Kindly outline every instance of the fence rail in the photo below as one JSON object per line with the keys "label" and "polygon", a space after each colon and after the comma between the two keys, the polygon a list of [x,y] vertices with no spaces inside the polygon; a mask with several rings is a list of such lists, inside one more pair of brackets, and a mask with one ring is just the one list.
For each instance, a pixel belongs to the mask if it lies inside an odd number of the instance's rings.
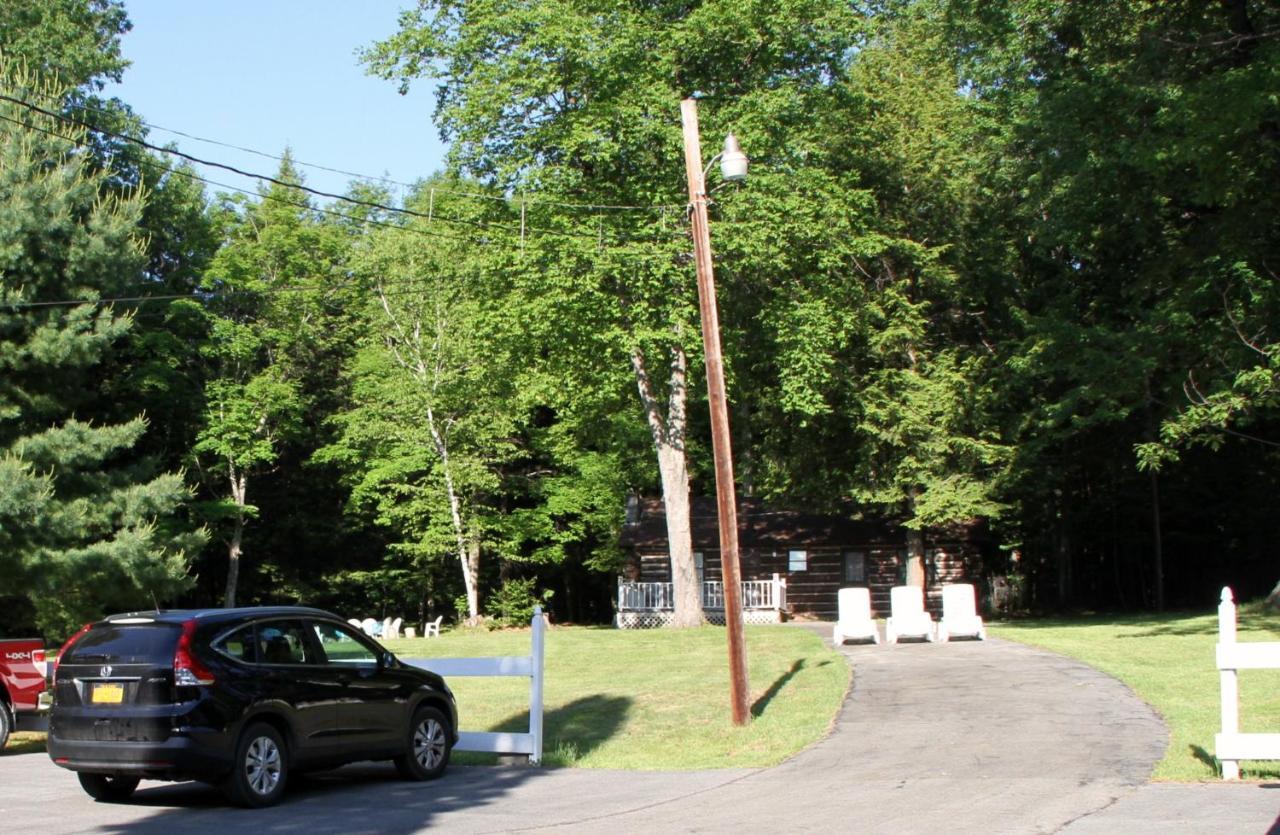
{"label": "fence rail", "polygon": [[546,620],[540,607],[536,607],[531,621],[532,636],[530,655],[462,658],[403,658],[405,663],[445,676],[504,677],[528,677],[530,681],[530,723],[528,733],[500,732],[478,732],[460,731],[456,750],[491,753],[528,754],[531,765],[540,763],[543,751],[544,652]]}
{"label": "fence rail", "polygon": [[1222,732],[1215,736],[1215,754],[1222,765],[1223,780],[1239,780],[1239,760],[1280,760],[1280,733],[1239,733],[1239,702],[1238,671],[1242,669],[1280,669],[1280,642],[1252,642],[1243,644],[1237,643],[1237,612],[1231,589],[1223,587],[1219,609],[1219,642],[1217,646],[1216,660],[1220,675]]}

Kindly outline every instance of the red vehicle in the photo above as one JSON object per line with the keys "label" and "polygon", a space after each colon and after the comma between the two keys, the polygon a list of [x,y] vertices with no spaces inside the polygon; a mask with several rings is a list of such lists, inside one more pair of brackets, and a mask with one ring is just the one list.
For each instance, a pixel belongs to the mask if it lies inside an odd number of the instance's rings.
{"label": "red vehicle", "polygon": [[0,748],[3,748],[12,730],[46,730],[50,695],[46,689],[47,664],[44,643],[39,639],[0,639]]}

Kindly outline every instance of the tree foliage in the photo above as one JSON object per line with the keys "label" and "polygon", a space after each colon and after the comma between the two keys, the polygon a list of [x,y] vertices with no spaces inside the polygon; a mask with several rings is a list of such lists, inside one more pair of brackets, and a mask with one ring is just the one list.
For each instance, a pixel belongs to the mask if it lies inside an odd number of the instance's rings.
{"label": "tree foliage", "polygon": [[[2,258],[6,269],[0,424],[10,472],[0,504],[5,578],[60,577],[79,541],[120,541],[77,564],[136,566],[78,598],[81,610],[149,584],[170,595],[181,586],[180,481],[155,475],[188,463],[199,473],[200,508],[233,557],[246,550],[245,601],[305,600],[361,610],[415,607],[423,619],[462,598],[467,618],[542,589],[561,617],[607,620],[626,495],[662,493],[683,619],[700,623],[688,496],[713,490],[678,102],[696,96],[706,149],[732,130],[753,161],[749,183],[713,191],[711,220],[738,489],[781,506],[883,518],[902,529],[913,581],[923,582],[923,531],[960,524],[992,534],[984,571],[1010,577],[1035,604],[1135,607],[1194,601],[1227,581],[1246,594],[1273,586],[1278,405],[1276,148],[1280,142],[1280,12],[1259,2],[892,0],[857,6],[828,0],[623,3],[426,0],[361,56],[371,72],[404,85],[434,83],[450,168],[414,189],[400,214],[381,185],[353,183],[354,203],[313,204],[291,158],[255,198],[206,197],[191,172],[137,146],[145,128],[125,103],[92,96],[125,69],[118,42],[130,25],[117,1],[15,2],[0,10],[4,53],[63,87],[9,74],[55,116],[6,105]],[[218,544],[202,551],[193,601],[215,598],[228,564]],[[31,302],[125,294],[158,299],[127,312],[104,305],[31,307]]]}
{"label": "tree foliage", "polygon": [[[156,462],[131,452],[148,427],[141,413],[117,422],[94,419],[114,413],[100,372],[133,326],[133,314],[97,299],[128,294],[141,280],[146,254],[135,233],[146,197],[142,192],[115,196],[79,149],[84,134],[8,103],[0,109],[0,360],[5,370],[0,388],[0,531],[0,579],[34,603],[40,625],[56,635],[109,608],[134,608],[154,599],[171,599],[190,585],[186,563],[203,538],[174,516],[189,495],[180,473],[157,473]],[[0,62],[2,87],[56,100],[62,91]]]}

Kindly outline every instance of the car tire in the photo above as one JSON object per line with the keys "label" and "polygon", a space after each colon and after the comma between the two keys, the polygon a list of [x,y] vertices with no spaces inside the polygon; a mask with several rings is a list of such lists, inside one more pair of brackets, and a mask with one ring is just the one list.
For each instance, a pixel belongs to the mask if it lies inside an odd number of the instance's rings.
{"label": "car tire", "polygon": [[284,792],[288,774],[288,759],[286,746],[279,732],[273,727],[265,723],[254,723],[245,728],[237,742],[232,771],[223,784],[224,792],[233,803],[250,808],[259,808],[273,805],[280,800]]}
{"label": "car tire", "polygon": [[95,800],[105,802],[120,802],[128,799],[133,793],[139,784],[140,778],[134,776],[101,774],[79,773],[78,778],[81,786],[86,793]]}
{"label": "car tire", "polygon": [[0,751],[6,746],[13,725],[13,720],[7,704],[3,699],[0,699]]}
{"label": "car tire", "polygon": [[406,751],[394,759],[395,766],[403,779],[419,781],[435,779],[444,774],[449,762],[452,745],[452,729],[444,713],[436,707],[422,706],[415,711],[406,735]]}

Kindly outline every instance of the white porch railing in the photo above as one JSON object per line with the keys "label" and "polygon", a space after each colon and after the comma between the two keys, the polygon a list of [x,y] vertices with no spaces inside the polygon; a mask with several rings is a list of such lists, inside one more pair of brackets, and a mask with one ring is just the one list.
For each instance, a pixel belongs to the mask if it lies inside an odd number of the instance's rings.
{"label": "white porch railing", "polygon": [[1239,761],[1244,759],[1271,760],[1280,759],[1280,733],[1240,733],[1239,728],[1239,700],[1238,671],[1242,669],[1263,669],[1280,668],[1280,642],[1237,642],[1237,612],[1230,587],[1223,587],[1219,609],[1219,641],[1216,652],[1218,668],[1220,672],[1222,732],[1215,736],[1215,753],[1221,764],[1223,780],[1239,780]]}
{"label": "white porch railing", "polygon": [[[617,603],[619,612],[661,612],[674,610],[673,583],[657,582],[632,582],[619,580]],[[780,611],[786,609],[786,581],[775,573],[770,580],[745,581],[741,583],[741,601],[744,610],[763,610]],[[702,585],[702,605],[705,610],[724,610],[724,587],[721,581],[704,581]]]}

